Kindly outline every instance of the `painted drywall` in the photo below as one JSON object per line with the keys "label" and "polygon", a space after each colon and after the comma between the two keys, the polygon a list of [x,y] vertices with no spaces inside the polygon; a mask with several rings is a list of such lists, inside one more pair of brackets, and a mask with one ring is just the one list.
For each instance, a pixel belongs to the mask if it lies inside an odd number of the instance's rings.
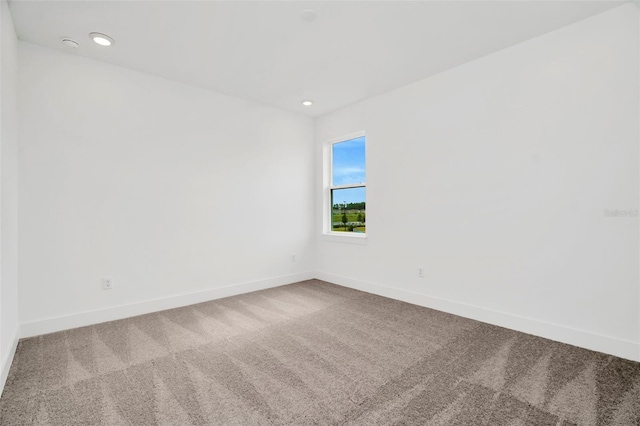
{"label": "painted drywall", "polygon": [[18,331],[17,244],[17,110],[17,40],[7,2],[3,0],[0,3],[0,393],[4,385],[17,342]]}
{"label": "painted drywall", "polygon": [[[628,4],[397,90],[372,98],[316,120],[316,203],[322,203],[323,142],[364,129],[367,135],[367,244],[349,244],[323,237],[321,220],[316,223],[318,272],[321,278],[602,351],[640,360],[638,233],[639,76],[638,9]],[[417,277],[417,267],[425,268],[425,278]],[[619,216],[607,216],[606,211],[618,211]]]}
{"label": "painted drywall", "polygon": [[[236,285],[243,289],[255,281],[267,286],[298,280],[301,275],[312,270],[314,207],[313,192],[313,119],[68,54],[19,42],[19,247],[20,323],[28,324],[54,322],[77,327],[78,322],[65,323],[67,317],[113,319],[103,311],[136,313],[123,307],[155,301],[196,294]],[[113,276],[113,290],[102,290],[101,278]],[[30,325],[31,333],[46,330]]]}

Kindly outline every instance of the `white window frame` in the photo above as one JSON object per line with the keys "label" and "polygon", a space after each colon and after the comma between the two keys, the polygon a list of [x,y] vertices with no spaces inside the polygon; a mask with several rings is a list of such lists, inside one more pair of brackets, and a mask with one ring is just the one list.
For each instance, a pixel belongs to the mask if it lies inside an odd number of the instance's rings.
{"label": "white window frame", "polygon": [[345,185],[333,185],[333,145],[361,137],[365,137],[365,176],[367,176],[367,149],[368,143],[365,131],[359,131],[326,141],[323,148],[323,163],[324,167],[323,180],[323,235],[325,239],[340,242],[347,242],[363,244],[366,242],[368,231],[364,233],[346,232],[334,232],[332,226],[332,208],[333,208],[331,196],[333,190],[345,189],[362,187],[367,188],[366,179],[364,183],[351,184]]}

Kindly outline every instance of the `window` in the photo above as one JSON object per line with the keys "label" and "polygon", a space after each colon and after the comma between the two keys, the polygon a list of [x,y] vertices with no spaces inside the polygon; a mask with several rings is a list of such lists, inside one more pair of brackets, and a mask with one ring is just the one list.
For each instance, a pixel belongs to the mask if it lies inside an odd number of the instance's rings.
{"label": "window", "polygon": [[329,207],[329,233],[352,233],[362,235],[366,234],[366,161],[365,157],[366,145],[365,135],[362,135],[351,139],[330,143],[330,171],[328,191]]}

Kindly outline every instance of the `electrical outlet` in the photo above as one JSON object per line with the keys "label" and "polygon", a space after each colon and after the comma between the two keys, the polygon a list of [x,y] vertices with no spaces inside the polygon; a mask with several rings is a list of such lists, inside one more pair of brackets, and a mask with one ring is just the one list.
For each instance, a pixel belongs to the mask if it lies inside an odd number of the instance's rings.
{"label": "electrical outlet", "polygon": [[417,276],[420,278],[424,278],[424,268],[420,267],[417,270]]}
{"label": "electrical outlet", "polygon": [[296,254],[292,254],[291,257],[291,262],[294,263],[297,261],[297,257]]}
{"label": "electrical outlet", "polygon": [[102,289],[105,290],[109,290],[113,288],[113,278],[111,277],[104,277],[102,280]]}

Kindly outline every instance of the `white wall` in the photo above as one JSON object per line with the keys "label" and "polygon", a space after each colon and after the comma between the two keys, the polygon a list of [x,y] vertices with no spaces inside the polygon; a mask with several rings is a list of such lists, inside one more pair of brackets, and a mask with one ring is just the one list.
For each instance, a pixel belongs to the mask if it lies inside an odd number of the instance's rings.
{"label": "white wall", "polygon": [[1,393],[17,342],[18,332],[18,317],[17,308],[18,300],[17,277],[17,118],[16,113],[17,85],[17,40],[9,10],[6,1],[2,0],[0,4],[0,167],[1,174],[0,179],[0,393]]}
{"label": "white wall", "polygon": [[[313,121],[309,118],[64,53],[19,42],[19,179],[19,233],[20,319],[25,336],[148,311],[307,278],[312,270],[314,206],[313,193]],[[113,276],[115,289],[102,291],[101,277]],[[205,292],[168,301],[146,302],[195,292]],[[214,291],[235,284],[235,290]],[[132,309],[116,308],[137,303]],[[290,262],[295,252],[299,262]]]}
{"label": "white wall", "polygon": [[[26,336],[305,278],[315,266],[320,278],[640,361],[640,304],[638,252],[638,218],[605,218],[604,209],[638,209],[639,69],[638,10],[627,5],[318,119],[313,152],[313,123],[311,119],[20,42],[19,114],[20,322]],[[314,236],[322,232],[318,214],[323,194],[309,194],[321,184],[322,141],[365,129],[368,137],[368,239],[365,245],[339,243]],[[114,276],[114,290],[99,289],[102,276]],[[425,267],[425,279],[416,277],[416,268]],[[292,253],[298,254],[298,263],[289,262]]]}
{"label": "white wall", "polygon": [[[319,237],[317,242],[318,272],[324,279],[621,356],[640,360],[639,327],[638,218],[605,218],[604,209],[639,209],[639,82],[638,9],[628,4],[416,83],[354,105],[318,119],[316,126],[317,188],[321,186],[322,142],[364,129],[367,133],[367,245],[343,244]],[[417,278],[417,267],[425,267],[425,279]],[[321,234],[321,223],[317,223],[316,236]],[[323,195],[318,191],[316,201],[320,203]]]}

